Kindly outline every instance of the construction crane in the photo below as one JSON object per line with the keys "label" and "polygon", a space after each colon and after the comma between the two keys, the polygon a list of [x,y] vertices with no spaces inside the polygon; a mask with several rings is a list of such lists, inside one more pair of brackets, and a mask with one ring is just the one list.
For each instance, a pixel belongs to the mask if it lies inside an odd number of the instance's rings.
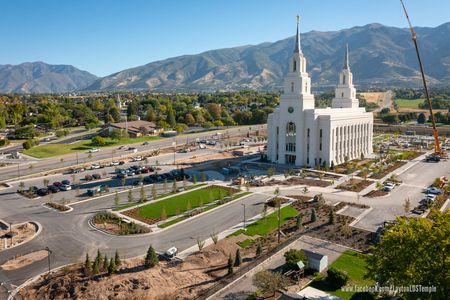
{"label": "construction crane", "polygon": [[413,29],[404,5],[402,0],[400,0],[404,10],[407,19],[409,24],[416,51],[418,59],[422,77],[428,103],[431,116],[430,117],[432,121],[433,127],[433,132],[435,140],[435,150],[433,154],[436,158],[436,162],[440,158],[447,155],[443,150],[442,152],[439,142],[438,132],[437,131],[435,119],[432,108],[431,100],[430,99],[429,92],[427,87],[426,80],[421,59],[417,42],[417,39],[415,33]]}

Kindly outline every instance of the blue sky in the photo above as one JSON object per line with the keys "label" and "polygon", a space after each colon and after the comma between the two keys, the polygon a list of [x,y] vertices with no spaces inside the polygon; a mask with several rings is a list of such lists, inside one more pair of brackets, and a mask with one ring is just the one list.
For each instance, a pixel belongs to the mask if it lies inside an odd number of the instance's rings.
{"label": "blue sky", "polygon": [[[120,1],[111,0],[0,0],[0,64],[18,64],[25,62],[41,61],[51,64],[69,64],[99,76],[105,76],[115,72],[171,57],[187,54],[197,54],[208,50],[277,41],[295,35],[296,13],[301,17],[301,32],[318,31],[334,31],[374,23],[404,28],[408,26],[399,0],[296,0],[271,1],[267,0],[149,0],[145,1],[137,0]],[[434,27],[450,21],[450,0],[405,0],[405,4],[413,26]]]}

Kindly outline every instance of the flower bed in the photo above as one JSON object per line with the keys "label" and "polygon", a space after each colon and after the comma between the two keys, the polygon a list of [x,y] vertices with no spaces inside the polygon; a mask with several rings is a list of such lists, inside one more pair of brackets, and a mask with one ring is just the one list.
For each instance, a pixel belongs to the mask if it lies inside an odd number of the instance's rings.
{"label": "flower bed", "polygon": [[[268,206],[273,207],[275,207],[274,203],[275,197],[270,199],[267,202]],[[280,205],[281,205],[289,201],[289,199],[281,197],[277,197],[280,202],[281,202]]]}
{"label": "flower bed", "polygon": [[138,234],[148,233],[151,232],[151,229],[140,225],[133,222],[129,223],[121,221],[123,220],[118,215],[104,211],[103,211],[96,214],[92,219],[92,224],[96,227],[100,229],[104,230],[110,233],[121,235]]}
{"label": "flower bed", "polygon": [[305,202],[310,200],[314,198],[311,196],[294,195],[287,195],[287,197],[293,198],[299,200],[301,201],[299,202]]}
{"label": "flower bed", "polygon": [[359,192],[363,190],[367,187],[374,183],[372,182],[374,181],[355,179],[351,179],[343,183],[336,187],[336,189],[341,189],[354,192]]}
{"label": "flower bed", "polygon": [[70,209],[67,206],[61,205],[51,202],[48,202],[44,204],[47,206],[53,208],[60,211],[67,211]]}
{"label": "flower bed", "polygon": [[30,193],[23,190],[19,190],[16,192],[28,198],[35,199],[33,198],[38,198],[32,193]]}
{"label": "flower bed", "polygon": [[387,168],[381,173],[380,173],[376,175],[372,175],[371,178],[378,179],[382,178],[388,174],[401,167],[408,163],[407,162],[399,161],[398,161],[394,163],[394,165]]}
{"label": "flower bed", "polygon": [[373,190],[363,196],[364,197],[379,197],[383,196],[388,195],[388,192],[387,191],[377,190]]}

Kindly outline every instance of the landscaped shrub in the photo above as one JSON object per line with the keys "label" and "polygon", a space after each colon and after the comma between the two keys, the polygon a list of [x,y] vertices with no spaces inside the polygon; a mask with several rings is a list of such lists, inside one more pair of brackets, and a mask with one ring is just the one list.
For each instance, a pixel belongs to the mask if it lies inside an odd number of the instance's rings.
{"label": "landscaped shrub", "polygon": [[333,267],[330,267],[327,271],[327,279],[330,283],[335,284],[339,286],[343,286],[346,285],[349,279],[349,276],[346,271],[341,270]]}

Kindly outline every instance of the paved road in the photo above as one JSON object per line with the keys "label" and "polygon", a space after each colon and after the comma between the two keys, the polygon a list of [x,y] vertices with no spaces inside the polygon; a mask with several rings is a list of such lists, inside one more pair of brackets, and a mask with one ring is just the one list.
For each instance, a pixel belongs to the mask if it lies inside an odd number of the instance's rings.
{"label": "paved road", "polygon": [[[116,145],[115,147],[103,148],[98,152],[92,154],[92,158],[89,160],[89,152],[80,152],[76,154],[69,154],[61,153],[61,156],[44,159],[35,159],[30,157],[28,162],[25,162],[17,166],[8,166],[0,168],[0,180],[10,179],[19,176],[21,176],[32,173],[29,167],[31,163],[34,166],[33,173],[40,172],[64,166],[68,166],[78,164],[90,164],[98,160],[111,158],[112,159],[117,159],[118,157],[132,154],[132,151],[126,150],[118,150]],[[159,140],[151,141],[149,145],[144,145],[140,143],[132,145],[136,147],[138,152],[155,150],[159,148],[167,147],[171,147],[174,141],[178,145],[196,141],[196,139],[211,139],[216,132],[203,132],[174,138],[166,138]],[[251,132],[260,129],[265,129],[267,125],[254,125],[250,127],[234,128],[228,129],[229,135],[239,135],[247,132],[251,128]],[[61,158],[63,158],[65,162],[61,163]],[[226,129],[218,132],[226,132]],[[113,150],[116,150],[116,154],[114,154]]]}

